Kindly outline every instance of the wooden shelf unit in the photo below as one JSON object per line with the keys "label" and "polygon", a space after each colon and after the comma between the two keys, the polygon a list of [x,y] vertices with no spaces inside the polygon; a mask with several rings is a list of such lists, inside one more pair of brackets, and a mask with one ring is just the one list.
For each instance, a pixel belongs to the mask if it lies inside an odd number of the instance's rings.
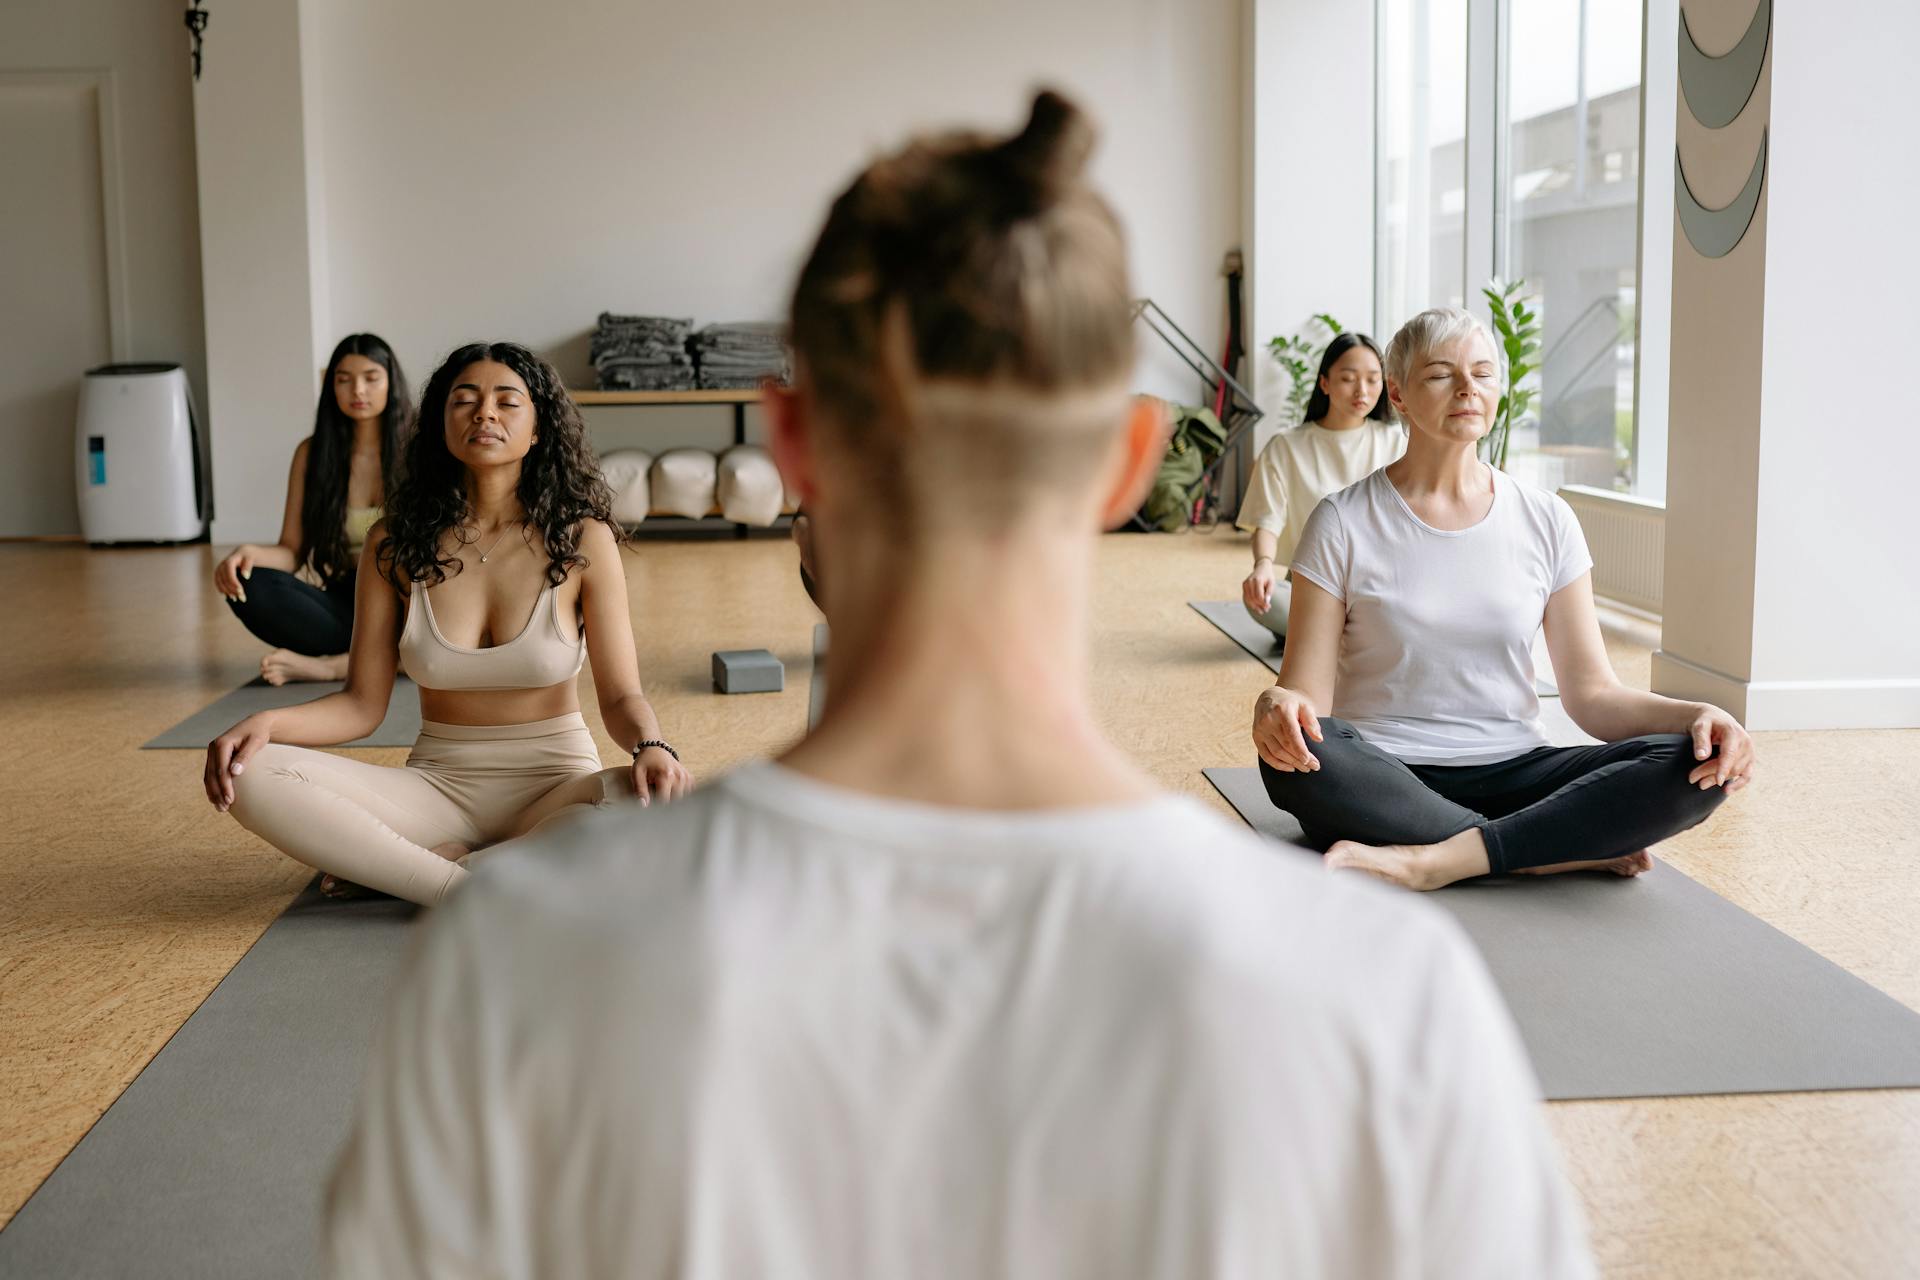
{"label": "wooden shelf unit", "polygon": [[[732,407],[733,444],[745,444],[745,412],[748,405],[758,403],[762,397],[759,389],[695,390],[660,391],[592,390],[570,390],[569,394],[576,404],[585,407],[646,407],[707,405]],[[745,539],[753,526],[735,523],[736,536]],[[695,523],[723,520],[722,516],[716,511],[706,517],[695,519]],[[788,518],[784,513],[772,527],[780,527],[780,522]],[[680,516],[667,516],[661,512],[661,518],[688,519]]]}

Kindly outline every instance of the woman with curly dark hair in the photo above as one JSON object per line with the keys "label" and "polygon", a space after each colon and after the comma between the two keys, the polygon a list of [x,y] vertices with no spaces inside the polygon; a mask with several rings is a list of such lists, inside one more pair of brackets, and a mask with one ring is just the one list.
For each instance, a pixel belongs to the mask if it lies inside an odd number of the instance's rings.
{"label": "woman with curly dark hair", "polygon": [[216,565],[212,581],[235,615],[257,637],[274,648],[261,659],[261,674],[270,684],[344,679],[353,621],[355,571],[368,530],[381,516],[413,410],[406,379],[388,343],[372,333],[355,333],[341,340],[329,359],[311,434],[294,449],[280,539],[271,544],[242,544]]}
{"label": "woman with curly dark hair", "polygon": [[[611,501],[575,406],[552,367],[521,345],[492,342],[461,347],[432,375],[386,519],[371,530],[364,553],[346,689],[307,704],[248,717],[209,745],[203,785],[212,804],[289,855],[342,880],[431,905],[462,881],[471,851],[524,833],[564,809],[635,793],[641,801],[674,799],[692,786],[641,690]],[[385,714],[397,666],[420,685],[423,728],[405,767],[396,769],[305,749],[353,740],[373,731]],[[606,730],[633,758],[631,768],[602,770],[593,738],[580,712],[576,676],[589,657]]]}

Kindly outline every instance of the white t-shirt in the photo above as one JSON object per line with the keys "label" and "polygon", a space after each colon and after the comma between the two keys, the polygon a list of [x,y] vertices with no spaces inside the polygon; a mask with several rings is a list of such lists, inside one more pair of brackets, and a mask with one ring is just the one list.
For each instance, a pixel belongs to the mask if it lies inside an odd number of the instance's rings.
{"label": "white t-shirt", "polygon": [[1494,499],[1486,517],[1466,530],[1440,531],[1420,521],[1382,470],[1325,499],[1313,511],[1294,556],[1292,571],[1330,592],[1347,606],[1332,715],[1350,722],[1366,740],[1409,763],[1461,765],[1504,761],[1551,742],[1540,721],[1531,650],[1550,595],[1587,573],[1593,563],[1577,519],[1566,501],[1494,471]]}
{"label": "white t-shirt", "polygon": [[1241,530],[1265,529],[1277,536],[1276,565],[1285,566],[1291,560],[1306,521],[1320,500],[1403,456],[1407,440],[1406,429],[1397,423],[1368,419],[1358,428],[1336,432],[1311,422],[1278,432],[1259,453],[1236,522]]}
{"label": "white t-shirt", "polygon": [[670,806],[601,811],[490,860],[428,923],[415,964],[399,982],[329,1203],[329,1264],[338,1276],[598,1276],[1109,1280],[1229,1277],[1563,1277],[1592,1275],[1581,1224],[1545,1130],[1535,1080],[1481,962],[1443,912],[1383,887],[1335,877],[1180,797],[1103,810],[993,813],[910,805],[829,786],[759,763]]}

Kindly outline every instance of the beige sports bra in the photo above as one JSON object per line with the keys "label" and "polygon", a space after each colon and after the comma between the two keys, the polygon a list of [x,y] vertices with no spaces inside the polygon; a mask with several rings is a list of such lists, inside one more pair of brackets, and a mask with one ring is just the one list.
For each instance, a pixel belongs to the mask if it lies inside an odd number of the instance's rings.
{"label": "beige sports bra", "polygon": [[408,614],[399,643],[400,668],[422,688],[453,691],[494,691],[546,688],[577,677],[583,666],[586,650],[582,632],[568,637],[561,625],[555,587],[545,586],[521,632],[509,641],[482,649],[450,644],[438,628],[426,590],[416,581],[411,588]]}

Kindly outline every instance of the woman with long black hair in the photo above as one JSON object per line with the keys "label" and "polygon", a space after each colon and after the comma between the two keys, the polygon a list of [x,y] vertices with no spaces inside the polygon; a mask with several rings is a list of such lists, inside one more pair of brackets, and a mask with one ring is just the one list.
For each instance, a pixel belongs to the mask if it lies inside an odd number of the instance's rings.
{"label": "woman with long black hair", "polygon": [[[580,414],[551,365],[517,343],[475,343],[456,350],[430,378],[387,516],[369,532],[355,588],[356,609],[345,689],[311,702],[249,716],[210,744],[203,781],[208,799],[281,851],[336,878],[427,905],[435,903],[464,880],[468,853],[528,831],[563,810],[637,794],[641,801],[674,799],[691,785],[641,689],[611,493],[587,442]],[[397,669],[420,685],[423,729],[405,766],[394,768],[306,749],[352,741],[371,732],[385,716]],[[577,677],[588,658],[606,731],[633,758],[627,767],[602,770],[595,740],[581,713]]]}
{"label": "woman with long black hair", "polygon": [[1288,625],[1288,592],[1278,588],[1307,518],[1320,499],[1351,484],[1400,457],[1406,448],[1407,432],[1395,421],[1384,390],[1380,347],[1366,334],[1348,332],[1337,335],[1325,350],[1302,423],[1277,433],[1259,454],[1236,523],[1252,533],[1253,568],[1242,584],[1243,602],[1251,616],[1284,641]]}
{"label": "woman with long black hair", "polygon": [[271,684],[345,679],[353,622],[355,569],[368,531],[381,516],[412,406],[405,377],[389,345],[376,335],[360,332],[343,338],[331,355],[317,405],[313,433],[296,447],[289,475],[282,531],[275,544],[242,544],[215,566],[214,584],[249,631],[274,648],[261,659],[261,675]]}

